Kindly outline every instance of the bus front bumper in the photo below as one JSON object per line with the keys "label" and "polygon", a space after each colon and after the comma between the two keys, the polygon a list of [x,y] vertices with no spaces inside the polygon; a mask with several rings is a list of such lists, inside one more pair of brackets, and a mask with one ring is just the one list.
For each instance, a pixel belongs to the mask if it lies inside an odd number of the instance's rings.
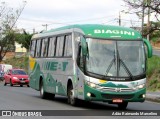
{"label": "bus front bumper", "polygon": [[143,88],[138,90],[127,92],[118,92],[102,91],[98,90],[94,88],[92,88],[87,85],[84,86],[85,90],[83,91],[85,91],[84,94],[85,100],[90,101],[102,101],[112,103],[117,99],[118,100],[122,100],[124,102],[144,102],[145,100],[146,88]]}

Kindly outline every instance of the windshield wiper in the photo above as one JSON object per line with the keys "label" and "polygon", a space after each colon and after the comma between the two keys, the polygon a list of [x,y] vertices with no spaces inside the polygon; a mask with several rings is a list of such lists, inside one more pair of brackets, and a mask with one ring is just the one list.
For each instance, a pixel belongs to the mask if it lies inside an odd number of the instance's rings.
{"label": "windshield wiper", "polygon": [[[129,76],[130,76],[131,80],[134,80],[134,78],[132,74],[129,69],[120,57],[117,44],[116,45],[117,49],[116,47],[117,57],[116,59],[116,57],[115,50],[114,53],[114,57],[110,63],[106,71],[105,76],[107,76],[110,70],[113,65],[113,64],[117,62],[117,65],[116,63],[117,67],[117,76],[119,77],[120,68],[120,64],[122,64],[122,65]],[[116,60],[117,60],[117,61],[116,62]]]}
{"label": "windshield wiper", "polygon": [[134,80],[134,78],[132,74],[129,69],[123,61],[124,60],[120,59],[119,60],[122,64],[126,71],[128,73],[132,80]]}
{"label": "windshield wiper", "polygon": [[112,60],[106,71],[105,75],[106,77],[111,68],[113,64],[114,62],[115,64],[116,59],[115,58],[113,59]]}
{"label": "windshield wiper", "polygon": [[105,75],[106,77],[109,72],[114,62],[115,63],[116,62],[115,51],[114,52],[114,57],[108,67],[106,71]]}
{"label": "windshield wiper", "polygon": [[118,59],[117,64],[117,74],[119,77],[120,66],[120,62],[128,74],[131,78],[133,81],[134,79],[134,78],[132,74],[129,69],[120,57],[118,49],[118,46],[116,42],[117,48],[117,61]]}

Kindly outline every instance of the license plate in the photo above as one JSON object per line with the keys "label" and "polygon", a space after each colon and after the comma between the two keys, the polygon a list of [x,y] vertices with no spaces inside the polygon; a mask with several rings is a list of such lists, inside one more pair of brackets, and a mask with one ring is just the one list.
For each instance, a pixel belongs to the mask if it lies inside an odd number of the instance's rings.
{"label": "license plate", "polygon": [[25,81],[21,81],[21,83],[25,83]]}
{"label": "license plate", "polygon": [[122,103],[124,101],[121,99],[113,99],[112,102],[115,103]]}

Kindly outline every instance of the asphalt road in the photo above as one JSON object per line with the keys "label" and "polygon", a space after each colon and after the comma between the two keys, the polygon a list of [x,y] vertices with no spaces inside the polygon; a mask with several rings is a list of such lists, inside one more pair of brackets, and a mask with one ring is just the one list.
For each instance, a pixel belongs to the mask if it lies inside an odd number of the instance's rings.
{"label": "asphalt road", "polygon": [[[87,103],[84,102],[77,107],[70,106],[67,102],[67,101],[66,97],[58,96],[55,97],[55,99],[41,99],[39,95],[39,91],[23,86],[25,87],[21,87],[17,86],[10,87],[10,85],[4,86],[3,85],[2,81],[0,84],[0,110],[81,110],[85,113],[85,110],[92,110],[95,114],[95,112],[99,113],[99,111],[111,111],[109,110],[117,111],[118,109],[116,105],[113,105],[105,103],[99,103],[95,102]],[[127,110],[129,111],[132,110],[160,110],[160,103],[157,103],[145,101],[144,103],[129,103]],[[109,116],[113,119],[120,119],[119,117]],[[100,118],[105,118],[105,116],[100,116]],[[92,118],[89,116],[87,116],[87,119]],[[83,118],[78,116],[79,117],[75,119]],[[145,117],[144,119],[148,118],[149,119],[149,115],[148,117]],[[95,117],[91,119],[96,119],[96,117]],[[128,117],[126,116],[127,117],[123,117],[123,119]],[[60,119],[59,115],[58,118],[59,119]],[[48,117],[46,118],[50,118],[52,117]],[[63,113],[63,111],[62,112],[59,113]],[[142,116],[140,117],[143,118]],[[65,117],[68,118],[70,117]]]}

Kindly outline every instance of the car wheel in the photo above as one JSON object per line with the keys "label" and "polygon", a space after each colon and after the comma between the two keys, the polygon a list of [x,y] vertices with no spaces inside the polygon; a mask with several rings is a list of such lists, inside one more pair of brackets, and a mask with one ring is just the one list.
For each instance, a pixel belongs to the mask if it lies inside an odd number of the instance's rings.
{"label": "car wheel", "polygon": [[27,87],[30,87],[28,84]]}
{"label": "car wheel", "polygon": [[11,79],[10,80],[10,86],[13,86]]}
{"label": "car wheel", "polygon": [[73,87],[71,84],[68,88],[67,92],[68,98],[68,103],[74,106],[76,106],[78,101],[74,96],[74,92]]}
{"label": "car wheel", "polygon": [[5,82],[4,85],[5,86],[8,84]]}
{"label": "car wheel", "polygon": [[20,85],[20,87],[23,87],[23,85]]}
{"label": "car wheel", "polygon": [[122,110],[125,110],[127,108],[128,102],[124,102],[119,104],[118,103],[118,108]]}

